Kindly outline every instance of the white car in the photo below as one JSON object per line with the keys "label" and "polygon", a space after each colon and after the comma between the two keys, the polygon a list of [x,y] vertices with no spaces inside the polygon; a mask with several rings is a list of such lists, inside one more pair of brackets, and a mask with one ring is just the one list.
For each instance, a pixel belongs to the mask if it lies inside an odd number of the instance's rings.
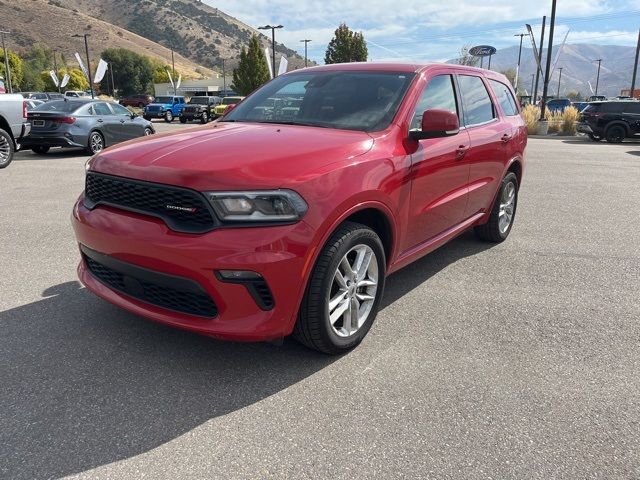
{"label": "white car", "polygon": [[72,97],[74,98],[83,97],[87,96],[86,92],[82,91],[75,91],[69,90],[64,93],[65,97]]}

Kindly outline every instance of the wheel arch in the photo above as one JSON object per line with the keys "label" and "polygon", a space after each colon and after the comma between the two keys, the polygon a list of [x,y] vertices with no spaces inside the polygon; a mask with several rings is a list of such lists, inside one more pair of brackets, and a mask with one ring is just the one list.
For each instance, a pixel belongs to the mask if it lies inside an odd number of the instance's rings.
{"label": "wheel arch", "polygon": [[0,129],[4,130],[9,135],[11,139],[15,142],[15,139],[10,125],[6,119],[1,115],[0,116]]}
{"label": "wheel arch", "polygon": [[604,129],[604,135],[606,136],[607,132],[612,128],[616,126],[619,126],[623,128],[627,137],[630,133],[630,128],[628,124],[623,121],[618,120],[614,120],[614,121],[609,122]]}

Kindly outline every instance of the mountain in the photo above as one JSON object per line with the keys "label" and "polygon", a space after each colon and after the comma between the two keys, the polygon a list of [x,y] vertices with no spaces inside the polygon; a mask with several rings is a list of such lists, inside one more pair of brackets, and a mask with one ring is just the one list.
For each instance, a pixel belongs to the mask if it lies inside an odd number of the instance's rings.
{"label": "mountain", "polygon": [[[598,94],[609,96],[620,95],[622,89],[630,88],[635,52],[635,47],[608,45],[580,44],[566,44],[560,49],[559,44],[552,52],[552,66],[560,50],[557,64],[549,83],[549,92],[552,96],[557,94],[559,67],[563,67],[561,80],[560,95],[564,96],[571,91],[577,91],[585,95],[591,95],[591,87],[595,90],[598,65],[594,60],[602,59],[599,83]],[[491,70],[502,71],[516,68],[518,54],[518,46],[499,50],[492,58],[491,65]],[[520,89],[526,89],[528,94],[531,90],[531,74],[535,73],[535,61],[532,48],[523,47],[520,74]],[[546,49],[543,53],[543,71],[546,64]],[[539,91],[541,94],[543,86],[540,79]],[[487,67],[487,58],[485,58],[483,67]]]}
{"label": "mountain", "polygon": [[[234,66],[243,45],[247,45],[251,35],[258,33],[265,47],[271,45],[270,40],[260,32],[218,9],[209,6],[197,0],[0,0],[0,10],[10,21],[12,35],[7,37],[10,48],[27,48],[34,44],[43,44],[64,53],[67,59],[71,59],[74,52],[84,47],[78,38],[71,38],[71,34],[89,32],[92,57],[97,58],[102,50],[113,47],[126,48],[171,63],[171,45],[176,53],[176,69],[192,77],[209,76],[212,68],[220,71],[224,58],[228,69]],[[278,43],[275,51],[287,56],[290,69],[302,66],[305,60],[292,50]]]}

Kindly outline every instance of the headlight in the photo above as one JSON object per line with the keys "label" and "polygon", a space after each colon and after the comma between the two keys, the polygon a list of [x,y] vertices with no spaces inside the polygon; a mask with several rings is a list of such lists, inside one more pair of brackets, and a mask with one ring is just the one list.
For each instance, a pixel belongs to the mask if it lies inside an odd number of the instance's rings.
{"label": "headlight", "polygon": [[289,222],[296,221],[302,218],[308,209],[307,205],[300,195],[293,191],[282,189],[283,190],[227,192],[209,192],[205,194],[221,220],[231,222]]}

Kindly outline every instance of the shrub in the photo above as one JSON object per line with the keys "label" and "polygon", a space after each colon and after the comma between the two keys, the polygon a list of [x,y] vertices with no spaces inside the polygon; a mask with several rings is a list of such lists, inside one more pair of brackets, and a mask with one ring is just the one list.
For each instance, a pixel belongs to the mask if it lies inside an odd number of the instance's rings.
{"label": "shrub", "polygon": [[522,111],[522,116],[526,124],[528,130],[528,134],[532,135],[536,134],[537,128],[537,123],[540,117],[540,109],[536,106],[529,104],[524,107]]}
{"label": "shrub", "polygon": [[576,135],[576,124],[578,120],[579,115],[579,111],[574,107],[569,107],[564,110],[562,117],[562,121],[561,130],[563,134],[568,135]]}

